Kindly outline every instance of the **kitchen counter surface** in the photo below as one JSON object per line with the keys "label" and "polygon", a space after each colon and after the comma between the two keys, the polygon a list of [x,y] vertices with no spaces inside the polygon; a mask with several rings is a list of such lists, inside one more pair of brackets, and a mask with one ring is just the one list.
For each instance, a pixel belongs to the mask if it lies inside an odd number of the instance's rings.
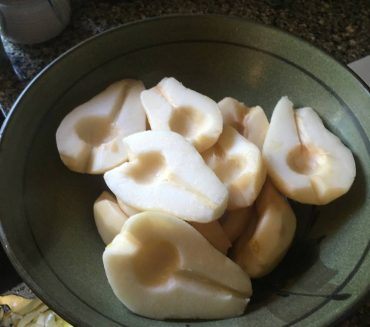
{"label": "kitchen counter surface", "polygon": [[[14,44],[4,39],[4,46],[16,74],[9,69],[4,69],[0,74],[0,102],[5,112],[9,111],[17,96],[32,78],[54,59],[74,45],[89,37],[116,26],[129,22],[157,16],[182,13],[191,14],[212,13],[230,15],[245,18],[280,28],[306,40],[328,53],[343,64],[347,64],[360,58],[370,54],[370,2],[366,0],[349,1],[291,0],[215,0],[211,1],[199,0],[125,0],[72,0],[72,15],[70,24],[59,36],[47,42],[36,45],[22,45]],[[344,327],[355,326],[370,326],[370,295],[365,302],[359,307],[345,320],[336,326]]]}

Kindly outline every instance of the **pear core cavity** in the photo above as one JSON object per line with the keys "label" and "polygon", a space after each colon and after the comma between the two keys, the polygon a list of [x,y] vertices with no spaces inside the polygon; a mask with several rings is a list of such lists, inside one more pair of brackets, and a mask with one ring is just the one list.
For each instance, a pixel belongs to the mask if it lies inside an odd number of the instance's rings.
{"label": "pear core cavity", "polygon": [[289,167],[295,171],[300,174],[307,175],[312,175],[316,173],[320,168],[324,166],[327,160],[327,156],[324,151],[314,146],[310,145],[305,145],[301,144],[296,147],[290,151],[288,155],[287,160]]}
{"label": "pear core cavity", "polygon": [[142,284],[151,287],[159,286],[167,282],[174,273],[178,270],[180,258],[177,248],[174,245],[167,241],[151,241],[139,248],[138,252],[133,259],[133,268],[138,279]]}

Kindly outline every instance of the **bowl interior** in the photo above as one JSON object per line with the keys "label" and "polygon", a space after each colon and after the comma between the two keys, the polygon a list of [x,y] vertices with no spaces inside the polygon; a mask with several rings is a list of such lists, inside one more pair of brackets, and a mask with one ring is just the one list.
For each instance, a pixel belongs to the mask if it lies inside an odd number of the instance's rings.
{"label": "bowl interior", "polygon": [[[32,84],[19,101],[3,135],[0,164],[5,176],[0,183],[2,241],[21,275],[47,303],[63,316],[76,325],[107,326],[209,325],[216,326],[243,326],[247,324],[269,326],[289,325],[301,322],[311,323],[318,326],[333,321],[353,306],[369,287],[365,272],[369,267],[369,241],[368,232],[370,225],[368,194],[369,170],[369,140],[366,131],[368,120],[364,118],[369,107],[369,96],[359,82],[341,66],[314,48],[281,32],[243,21],[222,17],[179,17],[152,21],[120,28],[89,41],[66,55],[47,70]],[[63,117],[76,106],[89,98],[113,81],[124,78],[142,79],[148,88],[166,76],[173,76],[189,87],[207,95],[217,101],[226,96],[231,96],[250,105],[261,105],[270,117],[274,105],[282,95],[288,95],[296,106],[311,106],[317,110],[327,126],[354,152],[357,166],[357,175],[354,185],[346,195],[326,206],[314,207],[292,203],[297,215],[299,227],[294,245],[286,258],[272,275],[254,284],[254,298],[245,315],[232,319],[215,321],[163,322],[150,320],[130,313],[115,297],[106,280],[101,258],[104,247],[95,227],[92,212],[92,203],[106,187],[102,177],[77,174],[70,171],[60,161],[55,142],[55,131]]]}

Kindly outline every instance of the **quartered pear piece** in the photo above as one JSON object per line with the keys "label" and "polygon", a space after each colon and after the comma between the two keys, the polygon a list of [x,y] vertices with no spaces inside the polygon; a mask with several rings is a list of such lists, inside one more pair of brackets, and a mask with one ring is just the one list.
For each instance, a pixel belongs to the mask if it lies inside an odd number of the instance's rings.
{"label": "quartered pear piece", "polygon": [[118,165],[127,160],[127,153],[122,142],[122,138],[133,133],[145,130],[146,126],[146,120],[145,113],[140,101],[140,94],[144,87],[143,82],[132,80],[123,80],[114,83],[97,95],[85,103],[79,106],[69,113],[65,117],[59,126],[56,133],[56,140],[59,153],[64,164],[71,170],[82,173],[100,174]]}
{"label": "quartered pear piece", "polygon": [[120,208],[117,203],[117,201],[114,196],[109,193],[104,191],[95,202],[93,208],[95,222],[99,233],[102,239],[105,244],[109,244],[113,239],[121,230],[128,217]]}
{"label": "quartered pear piece", "polygon": [[240,135],[235,129],[230,126],[225,125],[222,133],[218,141],[213,147],[202,154],[203,158],[209,167],[212,168],[221,181],[225,184],[229,192],[229,198],[228,209],[231,210],[249,206],[253,203],[261,189],[265,180],[266,174],[265,168],[263,162],[261,153],[257,146]]}
{"label": "quartered pear piece", "polygon": [[227,211],[222,218],[222,227],[230,242],[234,242],[243,232],[252,219],[254,212],[253,206],[248,207],[236,210]]}
{"label": "quartered pear piece", "polygon": [[216,103],[212,99],[197,92],[187,88],[174,78],[164,78],[158,85],[141,93],[141,99],[148,118],[149,123],[152,130],[168,130],[179,133],[195,146],[198,151],[201,152],[211,147],[217,140],[222,131],[222,115]]}
{"label": "quartered pear piece", "polygon": [[185,319],[215,319],[236,316],[242,314],[248,302],[252,292],[250,280],[247,274],[237,265],[217,250],[199,233],[191,226],[184,221],[173,216],[157,212],[144,212],[132,217],[127,221],[122,230],[106,248],[103,255],[103,261],[105,270],[109,283],[118,299],[130,310],[142,316],[157,319],[168,319],[172,318]]}
{"label": "quartered pear piece", "polygon": [[269,126],[269,123],[263,109],[259,106],[252,107],[250,108],[244,104],[231,97],[226,97],[218,103],[220,109],[223,117],[224,124],[231,125],[242,135],[257,146],[261,151],[263,146],[266,133]]}
{"label": "quartered pear piece", "polygon": [[267,180],[255,204],[256,209],[254,218],[252,217],[249,224],[243,234],[237,241],[234,254],[235,261],[246,271],[251,278],[257,278],[265,276],[273,270],[281,260],[287,251],[294,237],[296,226],[296,219],[294,213],[286,200],[275,188],[270,181]]}
{"label": "quartered pear piece", "polygon": [[128,150],[129,161],[105,173],[104,177],[108,186],[116,196],[124,203],[141,211],[150,210],[164,211],[186,220],[206,223],[217,219],[222,215],[227,204],[228,194],[226,188],[210,168],[206,165],[196,149],[179,134],[169,131],[146,131],[127,136],[124,141]]}
{"label": "quartered pear piece", "polygon": [[117,202],[122,211],[129,217],[138,213],[140,213],[140,211],[135,208],[128,205],[121,201],[122,200],[117,199]]}
{"label": "quartered pear piece", "polygon": [[264,143],[263,154],[270,176],[277,188],[288,197],[300,202],[310,204],[326,204],[342,195],[348,191],[354,180],[356,173],[354,158],[350,150],[342,144],[338,138],[325,128],[319,116],[310,108],[303,108],[294,111],[292,102],[287,97],[283,97],[277,104],[272,115],[270,126]]}
{"label": "quartered pear piece", "polygon": [[228,237],[218,220],[208,223],[202,224],[204,223],[191,222],[190,224],[201,234],[218,250],[223,253],[226,254],[231,245]]}

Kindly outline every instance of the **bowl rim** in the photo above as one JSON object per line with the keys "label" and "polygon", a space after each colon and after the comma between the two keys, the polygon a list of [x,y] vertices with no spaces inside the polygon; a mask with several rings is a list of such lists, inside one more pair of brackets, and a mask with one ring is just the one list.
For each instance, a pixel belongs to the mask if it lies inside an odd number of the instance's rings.
{"label": "bowl rim", "polygon": [[0,144],[1,144],[3,133],[12,115],[25,95],[37,82],[41,78],[45,75],[43,74],[64,59],[71,53],[83,46],[99,38],[123,28],[133,27],[132,26],[150,23],[154,21],[178,18],[186,18],[199,17],[197,18],[213,17],[223,19],[239,21],[242,23],[246,23],[273,30],[281,34],[285,34],[287,37],[292,38],[299,42],[304,44],[334,61],[354,77],[361,85],[370,97],[370,86],[357,74],[345,64],[332,56],[329,52],[290,32],[279,28],[275,26],[262,23],[254,20],[233,15],[213,14],[198,14],[167,14],[159,16],[150,17],[143,19],[136,20],[115,26],[91,36],[79,42],[65,51],[55,58],[37,73],[27,84],[17,97],[6,116],[0,128]]}

